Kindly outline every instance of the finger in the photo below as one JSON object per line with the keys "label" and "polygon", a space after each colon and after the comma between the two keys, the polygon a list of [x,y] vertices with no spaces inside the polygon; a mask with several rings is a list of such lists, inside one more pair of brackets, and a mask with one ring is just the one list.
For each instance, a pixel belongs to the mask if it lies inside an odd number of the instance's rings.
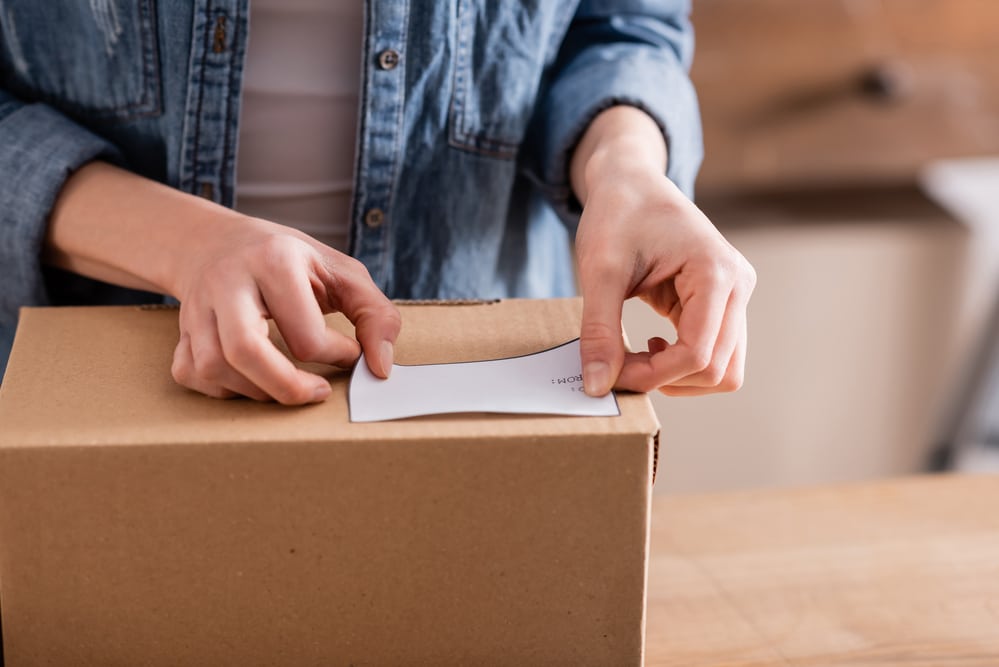
{"label": "finger", "polygon": [[264,306],[257,292],[247,289],[234,292],[228,300],[219,303],[216,311],[219,338],[224,358],[232,368],[269,396],[285,405],[297,405],[325,400],[331,393],[331,388],[325,379],[295,367],[293,363],[275,347],[269,338]]}
{"label": "finger", "polygon": [[647,345],[649,354],[656,354],[663,351],[669,347],[669,343],[664,339],[659,337],[648,338]]}
{"label": "finger", "polygon": [[626,351],[625,356],[624,365],[631,363],[646,363],[649,357],[668,348],[670,344],[664,339],[660,337],[654,337],[647,340],[648,350],[635,352]]}
{"label": "finger", "polygon": [[186,388],[219,399],[233,398],[235,394],[217,385],[203,381],[197,377],[194,367],[194,360],[189,336],[185,333],[181,337],[175,349],[171,372],[175,381],[180,385]]}
{"label": "finger", "polygon": [[355,325],[355,334],[363,350],[370,370],[376,375],[383,378],[389,377],[394,359],[394,345],[400,332],[402,323],[401,316],[397,308],[373,282],[366,268],[361,263],[346,257],[350,261],[340,261],[334,269],[336,273],[336,298],[342,312]]}
{"label": "finger", "polygon": [[683,302],[676,324],[678,340],[660,353],[643,358],[631,356],[621,371],[617,384],[620,388],[638,391],[649,391],[665,385],[672,384],[683,378],[702,371],[710,365],[733,285],[717,271],[709,271],[686,279],[694,281],[691,295]]}
{"label": "finger", "polygon": [[743,385],[746,351],[749,344],[744,335],[737,345],[723,380],[715,387],[692,387],[667,385],[658,390],[665,395],[676,397],[699,396],[722,392],[732,392],[738,390]]}
{"label": "finger", "polygon": [[208,310],[207,314],[203,311],[190,312],[185,319],[189,327],[185,335],[189,342],[191,361],[194,371],[187,386],[215,397],[232,397],[220,394],[237,394],[261,401],[271,400],[269,396],[231,367],[224,357],[218,331],[217,321],[213,311]]}
{"label": "finger", "polygon": [[715,387],[722,383],[728,373],[736,346],[746,336],[746,308],[748,304],[748,294],[744,294],[737,286],[730,296],[721,331],[716,342],[711,361],[705,369],[671,383],[672,386]]}
{"label": "finger", "polygon": [[355,363],[360,354],[360,348],[356,341],[328,327],[312,287],[308,271],[301,261],[292,259],[282,262],[276,262],[268,267],[268,276],[257,276],[265,308],[273,318],[292,355],[300,360],[349,367]]}
{"label": "finger", "polygon": [[622,310],[627,288],[622,278],[620,267],[614,267],[605,263],[601,265],[580,265],[580,280],[583,302],[580,348],[585,392],[592,396],[604,396],[613,387],[624,362],[625,352],[622,330]]}
{"label": "finger", "polygon": [[[187,305],[183,314],[185,332],[189,345],[193,372],[190,377],[190,382],[187,386],[197,385],[199,387],[220,386],[220,380],[228,364],[224,357],[218,337],[216,319],[212,310]],[[210,392],[202,392],[211,395],[216,395]]]}
{"label": "finger", "polygon": [[218,333],[218,325],[214,312],[189,308],[184,319],[188,328],[184,335],[189,344],[192,372],[189,383],[185,385],[202,393],[219,398],[228,398],[236,394],[260,401],[269,401],[270,397],[233,369],[225,359]]}

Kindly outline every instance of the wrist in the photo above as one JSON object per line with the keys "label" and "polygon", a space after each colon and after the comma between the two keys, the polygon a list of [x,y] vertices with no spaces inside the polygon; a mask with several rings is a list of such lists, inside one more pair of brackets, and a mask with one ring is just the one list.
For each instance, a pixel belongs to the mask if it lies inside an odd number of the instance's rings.
{"label": "wrist", "polygon": [[159,255],[158,272],[167,293],[181,300],[187,295],[191,287],[195,286],[200,269],[214,258],[224,255],[227,249],[233,249],[237,243],[237,232],[241,221],[240,214],[209,201],[205,201],[190,195],[183,195],[188,201],[175,201],[174,215],[166,214],[179,223],[163,231],[162,241],[164,245]]}
{"label": "wrist", "polygon": [[665,177],[662,165],[643,152],[640,143],[629,137],[622,137],[605,142],[590,155],[583,169],[583,177],[584,189],[587,195],[604,186],[617,187],[629,185],[637,188],[660,183]]}
{"label": "wrist", "polygon": [[574,192],[584,206],[589,192],[601,184],[615,181],[628,183],[638,181],[650,181],[662,179],[666,171],[667,153],[665,140],[656,122],[644,112],[637,108],[629,106],[615,106],[599,114],[590,124],[579,143],[573,155],[570,175]]}

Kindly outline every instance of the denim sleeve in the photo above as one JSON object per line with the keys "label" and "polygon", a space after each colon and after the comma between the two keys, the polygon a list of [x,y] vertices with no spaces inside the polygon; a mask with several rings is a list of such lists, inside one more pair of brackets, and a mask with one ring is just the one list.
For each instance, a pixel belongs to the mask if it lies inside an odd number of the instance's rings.
{"label": "denim sleeve", "polygon": [[70,173],[97,157],[121,162],[113,145],[77,124],[47,105],[24,103],[0,89],[0,378],[5,366],[20,307],[47,303],[40,258],[48,217],[60,190]]}
{"label": "denim sleeve", "polygon": [[689,20],[690,0],[582,0],[540,93],[524,156],[529,178],[541,187],[559,215],[572,229],[578,221],[580,206],[572,194],[569,178],[569,164],[572,152],[593,118],[608,107],[623,104],[641,108],[657,122],[668,144],[667,176],[690,197],[703,154],[697,97],[688,76],[693,53],[693,30]]}

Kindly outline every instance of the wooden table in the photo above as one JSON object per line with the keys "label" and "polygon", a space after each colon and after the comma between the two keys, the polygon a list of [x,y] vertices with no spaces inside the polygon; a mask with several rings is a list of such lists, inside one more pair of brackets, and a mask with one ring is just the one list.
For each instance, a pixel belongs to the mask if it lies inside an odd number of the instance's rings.
{"label": "wooden table", "polygon": [[819,489],[765,491],[697,496],[659,496],[654,505],[646,665],[650,667],[697,666],[755,667],[769,665],[801,667],[999,667],[999,477],[940,476]]}

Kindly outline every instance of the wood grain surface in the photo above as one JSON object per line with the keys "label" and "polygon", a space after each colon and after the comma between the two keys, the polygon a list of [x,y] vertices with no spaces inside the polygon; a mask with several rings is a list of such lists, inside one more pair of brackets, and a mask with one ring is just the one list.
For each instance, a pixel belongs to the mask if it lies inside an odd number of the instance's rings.
{"label": "wood grain surface", "polygon": [[854,486],[694,496],[658,496],[654,502],[647,650],[647,667],[759,667],[772,665],[796,667],[994,667],[999,665],[999,477],[954,477],[917,478]]}

